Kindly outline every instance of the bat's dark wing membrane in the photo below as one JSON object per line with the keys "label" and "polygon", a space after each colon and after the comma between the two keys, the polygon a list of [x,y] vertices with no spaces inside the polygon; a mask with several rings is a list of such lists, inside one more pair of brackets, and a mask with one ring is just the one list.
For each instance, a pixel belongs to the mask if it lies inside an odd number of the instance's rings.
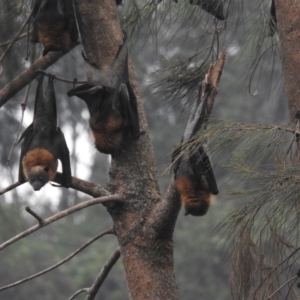
{"label": "bat's dark wing membrane", "polygon": [[57,127],[57,130],[56,135],[54,141],[54,148],[59,160],[61,161],[62,165],[62,170],[63,185],[68,188],[71,184],[72,179],[71,178],[71,168],[70,163],[69,150],[68,148],[63,134],[59,127]]}
{"label": "bat's dark wing membrane", "polygon": [[32,15],[34,20],[36,20],[42,12],[45,6],[48,1],[49,0],[35,0],[33,8],[33,15]]}
{"label": "bat's dark wing membrane", "polygon": [[73,2],[72,0],[58,0],[58,12],[60,13],[60,9],[62,13],[61,14],[64,14],[68,19],[68,27],[70,34],[71,40],[73,41],[77,41],[78,39],[78,31],[76,22],[75,17],[74,11]]}
{"label": "bat's dark wing membrane", "polygon": [[19,163],[19,183],[24,183],[26,180],[24,175],[23,170],[22,162],[24,157],[29,150],[34,135],[33,134],[33,124],[31,124],[22,134],[18,142],[19,144],[23,139],[23,142],[21,148],[21,153]]}
{"label": "bat's dark wing membrane", "polygon": [[200,182],[201,178],[201,176],[204,176],[206,180],[211,193],[215,195],[219,193],[214,173],[211,164],[210,160],[208,156],[205,152],[202,146],[200,146],[197,152],[193,154],[190,158],[190,163],[196,177],[199,182]]}
{"label": "bat's dark wing membrane", "polygon": [[111,103],[109,103],[109,99],[112,98],[112,94],[114,93],[115,89],[113,88],[99,85],[90,83],[86,83],[76,87],[68,91],[67,96],[76,96],[80,98],[85,101],[88,107],[91,116],[95,116],[96,118],[101,117],[106,115],[107,109],[111,109]]}
{"label": "bat's dark wing membrane", "polygon": [[129,124],[128,124],[132,135],[134,138],[138,138],[140,136],[139,119],[137,108],[137,101],[135,96],[129,84],[121,83],[119,87],[119,101],[122,108],[122,110],[126,115]]}

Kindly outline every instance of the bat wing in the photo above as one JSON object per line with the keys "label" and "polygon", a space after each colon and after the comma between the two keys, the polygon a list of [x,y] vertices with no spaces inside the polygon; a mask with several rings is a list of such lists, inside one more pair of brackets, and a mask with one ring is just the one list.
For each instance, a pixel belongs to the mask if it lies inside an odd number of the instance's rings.
{"label": "bat wing", "polygon": [[75,17],[73,5],[73,1],[71,0],[58,0],[58,11],[60,12],[61,9],[63,15],[64,13],[65,15],[68,19],[68,27],[70,34],[71,40],[76,41],[78,40],[78,31],[76,22]]}
{"label": "bat wing", "polygon": [[196,176],[198,181],[200,182],[201,178],[201,176],[204,176],[206,180],[211,193],[215,195],[219,193],[214,173],[211,164],[210,160],[208,156],[205,152],[203,148],[204,147],[200,147],[198,151],[199,152],[197,152],[191,156],[190,161],[191,166],[193,169],[193,171]]}
{"label": "bat wing", "polygon": [[20,138],[18,142],[19,144],[23,139],[23,142],[21,148],[21,153],[19,163],[19,180],[18,178],[19,183],[24,183],[26,180],[24,175],[23,170],[22,162],[24,157],[29,150],[33,137],[33,124],[31,124],[23,133]]}
{"label": "bat wing", "polygon": [[54,143],[55,151],[57,154],[59,160],[61,161],[62,165],[62,170],[63,185],[68,188],[71,184],[72,179],[71,176],[71,168],[70,163],[69,150],[68,148],[63,134],[59,127],[58,126],[57,130]]}
{"label": "bat wing", "polygon": [[48,1],[49,0],[35,0],[33,8],[33,19],[36,20],[39,16],[43,10],[43,9]]}
{"label": "bat wing", "polygon": [[190,0],[190,4],[198,5],[202,7],[201,8],[210,14],[214,16],[220,20],[225,20],[225,17],[223,11],[223,0]]}
{"label": "bat wing", "polygon": [[70,96],[76,96],[85,101],[89,109],[90,113],[90,115],[94,115],[96,114],[97,116],[102,113],[103,114],[106,110],[105,106],[108,102],[107,99],[112,95],[115,90],[114,88],[99,85],[90,83],[86,83],[76,87],[68,91],[67,95]]}
{"label": "bat wing", "polygon": [[130,130],[134,138],[138,138],[140,136],[139,119],[137,107],[137,101],[135,96],[129,84],[121,83],[120,87],[119,88],[119,100],[121,103],[122,110],[126,115],[128,119],[129,125]]}

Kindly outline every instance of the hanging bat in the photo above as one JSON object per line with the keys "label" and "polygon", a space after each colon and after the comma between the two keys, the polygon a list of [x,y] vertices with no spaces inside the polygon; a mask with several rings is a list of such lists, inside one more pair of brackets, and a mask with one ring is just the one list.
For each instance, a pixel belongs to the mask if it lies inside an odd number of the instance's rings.
{"label": "hanging bat", "polygon": [[122,2],[124,1],[120,0],[116,0],[116,5],[119,6],[117,5],[122,5],[123,3]]}
{"label": "hanging bat", "polygon": [[[194,216],[200,216],[205,215],[212,201],[212,194],[216,196],[219,192],[213,170],[208,156],[205,152],[204,148],[201,144],[197,150],[197,152],[188,148],[184,150],[180,147],[175,150],[172,155],[172,160],[175,160],[174,167],[174,176],[177,189],[180,195],[181,201],[186,210],[185,215],[190,214]],[[205,116],[205,112],[207,99],[210,92],[208,88],[203,101],[199,103],[196,102],[191,114],[185,134],[182,141],[186,142],[194,138],[203,123]],[[180,153],[181,157],[177,158]]]}
{"label": "hanging bat", "polygon": [[41,42],[44,48],[43,55],[44,56],[50,51],[62,51],[67,52],[72,43],[77,41],[78,37],[78,32],[74,12],[72,0],[35,0],[33,10],[33,16],[32,14],[33,23],[32,42],[36,43]]}
{"label": "hanging bat", "polygon": [[225,17],[223,11],[223,0],[190,0],[190,4],[193,5],[198,5],[204,10],[215,17],[220,20],[225,20]]}
{"label": "hanging bat", "polygon": [[276,12],[275,1],[273,0],[271,0],[270,12],[269,29],[269,36],[273,37],[276,31],[277,33],[277,19]]}
{"label": "hanging bat", "polygon": [[88,62],[86,67],[90,68],[94,78],[96,79],[72,89],[68,92],[68,96],[76,96],[85,101],[88,107],[90,115],[89,123],[91,128],[97,150],[103,153],[113,155],[122,143],[129,129],[133,138],[139,138],[140,134],[139,119],[137,105],[137,100],[129,82],[128,63],[128,49],[125,43],[119,47],[118,52],[114,61],[110,68],[106,69],[100,69],[92,65]]}
{"label": "hanging bat", "polygon": [[35,191],[39,190],[49,181],[53,180],[56,174],[59,159],[62,163],[63,175],[63,186],[69,187],[71,183],[71,174],[69,152],[63,133],[57,125],[57,117],[55,93],[53,84],[54,76],[50,77],[46,91],[44,96],[43,89],[43,76],[41,75],[38,80],[35,103],[34,116],[32,124],[24,131],[19,140],[19,142],[23,140],[21,149],[21,153],[19,167],[19,182],[23,184],[27,179]]}

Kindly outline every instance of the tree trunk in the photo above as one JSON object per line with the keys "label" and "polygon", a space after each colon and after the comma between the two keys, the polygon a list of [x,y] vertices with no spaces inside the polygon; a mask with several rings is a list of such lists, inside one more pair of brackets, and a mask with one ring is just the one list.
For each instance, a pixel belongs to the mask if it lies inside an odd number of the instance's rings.
{"label": "tree trunk", "polygon": [[277,24],[280,43],[283,71],[288,102],[289,109],[292,119],[294,119],[297,111],[300,110],[300,86],[299,82],[300,74],[300,57],[299,53],[300,45],[300,1],[296,0],[276,0],[275,4],[276,8]]}
{"label": "tree trunk", "polygon": [[[121,249],[121,256],[123,261],[130,298],[135,300],[156,299],[180,299],[174,276],[173,249],[172,237],[175,224],[180,207],[179,197],[173,185],[171,185],[165,199],[161,198],[158,185],[154,156],[140,93],[133,71],[132,65],[130,63],[130,81],[138,100],[138,105],[141,130],[145,132],[137,141],[130,136],[127,137],[120,150],[114,156],[110,172],[110,181],[107,187],[111,193],[121,193],[126,196],[126,204],[111,204],[106,206],[113,219],[114,227]],[[123,43],[122,34],[116,10],[115,0],[87,1],[76,0],[75,3],[80,31],[87,58],[100,67],[107,67],[111,64],[119,46]]]}

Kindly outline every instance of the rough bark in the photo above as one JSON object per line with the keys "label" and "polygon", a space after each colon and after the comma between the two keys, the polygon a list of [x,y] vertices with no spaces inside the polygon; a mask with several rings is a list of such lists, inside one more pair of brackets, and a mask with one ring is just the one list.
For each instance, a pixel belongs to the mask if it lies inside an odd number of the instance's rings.
{"label": "rough bark", "polygon": [[276,0],[275,3],[277,20],[277,24],[280,43],[283,71],[288,102],[289,112],[290,110],[291,119],[294,119],[297,111],[300,110],[300,87],[299,83],[300,73],[300,58],[299,54],[300,44],[300,1],[296,0]]}
{"label": "rough bark", "polygon": [[[141,130],[145,131],[138,140],[133,140],[129,135],[119,151],[114,156],[110,172],[110,181],[107,187],[112,194],[119,193],[124,194],[127,200],[124,204],[110,204],[106,206],[114,221],[114,227],[120,246],[121,256],[123,261],[130,298],[135,300],[142,299],[179,299],[179,295],[175,280],[173,269],[173,245],[172,236],[176,219],[180,206],[178,196],[172,185],[165,199],[161,198],[158,186],[154,156],[140,93],[133,71],[132,65],[130,63],[130,80],[139,103],[139,110]],[[75,1],[80,31],[87,58],[100,67],[107,67],[111,64],[119,45],[123,43],[121,30],[116,10],[115,0],[87,1]]]}

